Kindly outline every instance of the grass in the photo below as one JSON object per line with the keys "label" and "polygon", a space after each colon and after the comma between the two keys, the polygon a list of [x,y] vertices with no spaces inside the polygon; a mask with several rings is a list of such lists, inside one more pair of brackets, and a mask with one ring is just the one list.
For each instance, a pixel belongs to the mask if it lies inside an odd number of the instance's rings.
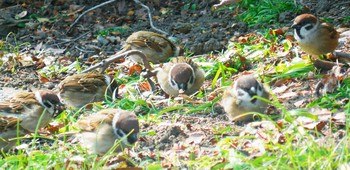
{"label": "grass", "polygon": [[[274,125],[272,129],[261,129],[265,136],[263,140],[254,134],[245,134],[241,136],[232,136],[226,137],[219,135],[215,139],[219,142],[214,145],[214,150],[210,150],[210,154],[198,154],[206,149],[195,146],[188,146],[185,151],[190,155],[185,160],[178,157],[163,158],[159,155],[154,158],[140,160],[124,153],[121,156],[115,153],[107,154],[103,156],[91,155],[82,147],[63,142],[54,137],[50,145],[45,144],[28,145],[26,150],[21,150],[17,153],[3,153],[0,165],[1,169],[15,169],[19,168],[38,169],[44,167],[56,169],[75,167],[80,168],[97,169],[110,166],[110,160],[116,157],[123,157],[128,161],[121,161],[112,167],[119,167],[140,166],[147,169],[159,169],[164,167],[164,160],[179,162],[178,167],[185,165],[191,169],[201,169],[209,167],[213,169],[278,169],[282,167],[286,169],[333,169],[349,161],[349,139],[346,134],[341,138],[326,137],[321,133],[314,130],[306,130],[300,127],[296,119],[303,114],[289,114],[290,110],[286,110],[282,104],[276,98],[270,102],[280,109],[285,110],[282,119],[290,117],[280,128],[274,120],[266,119]],[[106,107],[117,107],[128,110],[134,110],[137,106],[147,110],[146,114],[138,116],[142,122],[154,123],[158,124],[162,121],[161,117],[167,113],[190,115],[199,113],[206,114],[211,113],[216,103],[221,100],[219,95],[210,101],[206,99],[206,92],[198,94],[199,98],[204,99],[205,103],[199,104],[189,102],[174,106],[164,105],[160,107],[156,104],[151,105],[146,101],[138,96],[139,92],[134,88],[139,80],[138,76],[119,81],[124,82],[129,82],[130,86],[126,86],[127,90],[126,97],[121,99],[116,102],[108,101],[102,105],[97,103],[92,110],[99,110]],[[315,70],[307,59],[294,63],[279,63],[274,66],[275,73],[264,77],[267,82],[285,78],[306,78],[307,73]],[[345,79],[335,93],[324,96],[312,102],[308,107],[318,106],[332,110],[339,109],[340,105],[333,102],[346,98],[349,93],[349,79]],[[235,70],[217,61],[213,61],[213,66],[205,68],[206,72],[213,76],[213,81],[220,79],[226,83],[242,64],[238,63]],[[84,110],[78,111],[69,111],[58,117],[57,122],[68,122],[67,127],[61,128],[60,133],[75,129],[73,124]],[[255,50],[264,50],[265,45],[249,43],[249,45],[242,44],[232,47],[240,51],[241,56]],[[211,127],[216,134],[224,134],[237,130],[231,127]],[[155,135],[156,131],[147,131],[140,134],[145,137],[151,137]],[[339,128],[335,126],[330,133],[334,135],[338,132]],[[245,62],[259,62],[256,57]],[[34,137],[32,142],[36,143],[41,137]],[[349,114],[349,102],[345,108]],[[170,101],[175,105],[178,101]],[[263,55],[262,59],[269,59]],[[345,134],[349,133],[345,127]],[[236,60],[237,56],[231,59]],[[158,150],[159,154],[163,151]]]}
{"label": "grass", "polygon": [[[22,65],[21,61],[25,59],[22,59],[20,53],[21,52],[20,50],[29,46],[31,44],[27,43],[18,43],[18,42],[14,33],[9,33],[5,39],[6,40],[0,40],[0,58],[1,56],[0,65],[0,71],[4,71],[8,72],[15,73],[18,67]],[[8,43],[11,41],[8,39],[13,39],[13,43]]]}
{"label": "grass", "polygon": [[244,12],[238,15],[238,18],[243,21],[247,23],[250,27],[254,26],[258,24],[264,24],[262,23],[268,24],[277,23],[279,14],[283,12],[289,11],[293,13],[297,13],[301,11],[302,7],[301,6],[297,6],[293,1],[275,0],[242,0],[242,1],[237,4],[237,5],[245,10]]}
{"label": "grass", "polygon": [[[344,78],[338,85],[334,92],[317,98],[307,98],[311,100],[301,109],[291,108],[288,99],[281,100],[279,95],[273,95],[270,104],[276,109],[272,111],[275,116],[263,116],[263,121],[255,126],[251,124],[247,127],[233,125],[226,121],[222,121],[220,125],[215,125],[216,117],[207,124],[201,124],[200,128],[189,132],[202,132],[211,137],[213,142],[203,141],[199,144],[193,144],[182,141],[173,144],[180,145],[175,150],[172,145],[166,151],[155,145],[152,151],[146,146],[136,145],[130,152],[112,153],[100,156],[88,153],[83,146],[72,144],[59,140],[59,134],[45,136],[36,135],[22,142],[17,152],[1,153],[0,169],[40,169],[44,167],[48,169],[97,169],[130,167],[134,166],[146,169],[179,168],[196,169],[333,169],[350,162],[349,124],[337,125],[329,118],[326,126],[319,131],[315,128],[311,129],[304,128],[302,123],[298,119],[305,117],[312,119],[312,123],[318,121],[319,116],[309,113],[308,108],[325,108],[333,113],[344,112],[346,117],[345,122],[349,122],[350,104],[349,100],[350,88],[350,78]],[[157,140],[161,123],[182,123],[185,127],[196,126],[196,123],[181,122],[177,121],[182,117],[188,116],[196,118],[204,115],[207,119],[211,113],[215,113],[215,108],[220,101],[222,90],[233,82],[232,77],[238,73],[248,69],[257,73],[267,86],[271,86],[271,92],[277,89],[274,85],[275,81],[288,80],[301,83],[312,80],[319,80],[323,75],[317,71],[310,60],[291,53],[286,56],[280,56],[279,53],[290,52],[295,45],[288,40],[282,41],[285,37],[270,34],[268,29],[263,31],[265,32],[243,36],[241,40],[229,44],[228,49],[238,51],[225,62],[218,61],[225,53],[219,54],[215,59],[202,57],[194,59],[197,63],[207,63],[203,67],[206,73],[206,86],[190,100],[161,99],[142,96],[143,92],[138,86],[138,82],[145,81],[136,75],[130,76],[117,72],[118,82],[124,84],[124,96],[116,101],[107,100],[103,103],[95,103],[91,110],[67,110],[54,120],[65,125],[57,131],[61,134],[70,131],[76,131],[74,124],[81,114],[86,114],[106,108],[121,108],[127,110],[139,110],[143,111],[138,116],[141,123],[145,127],[153,125],[153,129],[145,129],[139,134],[143,139]],[[242,14],[241,18],[251,24],[258,22],[274,23],[276,15],[284,9],[298,10],[292,6],[291,2],[286,2],[287,6],[272,0],[256,1],[242,0],[242,8],[249,8],[248,14]],[[80,70],[84,67],[82,63],[77,62],[69,66],[61,66],[53,65],[40,70],[41,75],[54,77],[59,74]],[[286,92],[294,92],[300,90],[301,86],[295,86],[285,83],[291,90]],[[110,34],[114,30],[107,30],[100,35]],[[4,51],[7,53],[19,51],[11,47],[10,51]],[[0,43],[0,47],[10,49],[4,45]],[[314,74],[313,78],[309,76],[310,72]],[[261,13],[267,17],[261,18]],[[149,142],[141,141],[138,143],[145,143]],[[252,55],[255,51],[258,55]]]}
{"label": "grass", "polygon": [[284,12],[297,13],[301,12],[303,7],[301,5],[293,3],[296,1],[274,0],[240,0],[242,1],[237,1],[231,5],[225,5],[216,11],[229,10],[234,12],[237,19],[246,23],[247,23],[248,27],[252,27],[259,26],[258,30],[259,28],[267,29],[264,27],[269,27],[273,24],[277,25],[281,23],[278,22],[284,22],[278,20],[280,14]]}

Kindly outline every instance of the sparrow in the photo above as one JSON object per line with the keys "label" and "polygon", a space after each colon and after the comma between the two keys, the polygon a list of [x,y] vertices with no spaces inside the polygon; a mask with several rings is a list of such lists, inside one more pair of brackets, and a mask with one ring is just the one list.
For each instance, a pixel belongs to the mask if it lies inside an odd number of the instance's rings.
{"label": "sparrow", "polygon": [[311,55],[321,55],[329,53],[334,51],[338,45],[339,34],[334,27],[326,23],[321,23],[314,15],[310,14],[303,14],[296,17],[292,26],[294,30],[294,36],[297,41],[302,49],[307,53]]}
{"label": "sparrow", "polygon": [[168,63],[164,64],[162,68],[158,70],[156,75],[160,86],[163,91],[169,95],[175,97],[182,93],[187,94],[185,95],[190,95],[196,92],[200,89],[204,82],[205,78],[205,74],[203,70],[195,63],[189,58],[183,57],[177,57]]}
{"label": "sparrow", "polygon": [[[175,57],[179,55],[183,52],[182,48],[178,47],[171,41],[166,37],[160,34],[152,32],[146,31],[139,31],[132,34],[127,38],[125,43],[122,48],[122,50],[117,54],[120,54],[130,50],[138,50],[145,54],[148,61],[149,62],[151,62],[155,64],[166,62],[171,57]],[[143,63],[142,59],[138,56],[136,55],[132,55],[128,57],[135,62],[139,63]]]}
{"label": "sparrow", "polygon": [[7,100],[0,102],[0,148],[6,151],[12,147],[16,142],[15,140],[9,141],[9,139],[17,137],[22,136],[29,133],[35,132],[36,128],[41,128],[47,126],[51,119],[55,117],[64,110],[63,105],[60,100],[58,96],[53,92],[48,90],[41,90],[34,92],[21,92],[16,94],[11,98]]}
{"label": "sparrow", "polygon": [[82,131],[75,136],[75,141],[79,142],[83,146],[87,148],[91,153],[103,154],[110,150],[114,145],[117,141],[121,140],[115,151],[119,152],[133,144],[138,140],[139,124],[137,116],[132,112],[124,110],[118,109],[104,109],[94,114],[84,117],[80,118],[77,122],[77,127]]}
{"label": "sparrow", "polygon": [[253,116],[251,114],[244,116],[239,116],[248,112],[258,112],[263,113],[267,106],[267,103],[259,99],[252,97],[259,96],[267,99],[269,98],[269,94],[260,82],[252,75],[241,75],[234,83],[234,84],[227,88],[224,92],[221,103],[230,120],[239,121],[247,121],[252,120]]}
{"label": "sparrow", "polygon": [[80,73],[82,74],[77,74],[67,77],[59,83],[58,88],[58,95],[65,105],[69,108],[80,108],[84,106],[89,103],[94,102],[104,101],[106,94],[114,99],[117,95],[118,86],[115,80],[110,76],[97,73]]}

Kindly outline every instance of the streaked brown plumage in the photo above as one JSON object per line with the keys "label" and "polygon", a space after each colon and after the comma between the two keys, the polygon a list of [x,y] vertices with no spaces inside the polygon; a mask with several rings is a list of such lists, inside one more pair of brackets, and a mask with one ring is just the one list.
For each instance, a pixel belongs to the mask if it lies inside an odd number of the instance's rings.
{"label": "streaked brown plumage", "polygon": [[[157,63],[162,63],[167,61],[171,57],[175,57],[181,54],[182,53],[182,49],[178,47],[166,37],[157,33],[146,31],[139,31],[130,35],[126,40],[125,44],[122,48],[122,49],[118,54],[131,50],[140,50],[146,55],[148,62]],[[143,63],[142,62],[141,58],[135,55],[129,57],[136,62],[141,63]]]}
{"label": "streaked brown plumage", "polygon": [[[0,102],[0,148],[6,150],[10,149],[15,143],[15,141],[9,141],[9,139],[27,134],[35,131],[37,127],[40,128],[47,126],[51,119],[63,111],[63,105],[60,101],[58,97],[54,92],[47,90],[42,90],[34,92],[22,92],[18,93],[10,99]],[[19,127],[16,126],[19,125]]]}
{"label": "streaked brown plumage", "polygon": [[111,97],[116,97],[118,85],[111,76],[105,75],[97,73],[82,73],[80,74],[76,74],[68,77],[63,80],[58,86],[59,90],[59,96],[63,101],[67,107],[72,108],[80,108],[89,103],[93,102],[97,102],[104,101],[106,94]]}
{"label": "streaked brown plumage", "polygon": [[130,133],[130,135],[121,141],[115,151],[120,151],[124,148],[128,147],[136,142],[138,138],[139,128],[139,124],[137,116],[132,112],[124,110],[118,109],[105,109],[86,117],[81,118],[77,123],[77,127],[81,129],[81,132],[75,136],[75,140],[76,140],[83,146],[87,148],[91,152],[100,154],[104,154],[113,147],[116,141],[120,140]]}

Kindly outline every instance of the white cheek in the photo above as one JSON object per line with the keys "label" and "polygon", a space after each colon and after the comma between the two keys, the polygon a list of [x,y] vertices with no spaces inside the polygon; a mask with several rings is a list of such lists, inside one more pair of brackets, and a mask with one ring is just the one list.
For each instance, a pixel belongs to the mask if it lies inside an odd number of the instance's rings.
{"label": "white cheek", "polygon": [[298,35],[296,30],[294,28],[294,38],[298,41],[302,40],[301,39]]}
{"label": "white cheek", "polygon": [[309,24],[304,26],[300,29],[300,33],[302,37],[303,37],[305,38],[301,41],[306,42],[315,42],[313,41],[314,39],[316,34],[315,34],[318,27],[318,25],[314,25],[314,27],[312,29],[308,30],[307,31],[306,27],[311,25]]}
{"label": "white cheek", "polygon": [[38,102],[44,107],[46,106],[43,104],[42,98],[39,91],[36,91],[35,93],[35,97]]}
{"label": "white cheek", "polygon": [[[240,102],[241,103],[250,103],[251,98],[248,93],[241,89],[239,89],[235,92],[235,96],[237,96],[237,98]],[[238,92],[242,93],[241,94],[243,93],[243,95],[238,95]]]}
{"label": "white cheek", "polygon": [[300,30],[300,35],[306,39],[307,39],[311,31],[312,30],[306,30],[305,27],[302,27]]}
{"label": "white cheek", "polygon": [[[127,134],[124,133],[121,129],[120,133],[122,133],[122,136],[118,135],[118,133],[117,133],[117,129],[113,128],[114,131],[114,133],[117,136],[118,140],[121,140],[121,142],[126,145],[126,144],[130,144],[128,143],[127,138],[124,139],[123,138],[127,136]],[[123,140],[121,140],[122,138]]]}

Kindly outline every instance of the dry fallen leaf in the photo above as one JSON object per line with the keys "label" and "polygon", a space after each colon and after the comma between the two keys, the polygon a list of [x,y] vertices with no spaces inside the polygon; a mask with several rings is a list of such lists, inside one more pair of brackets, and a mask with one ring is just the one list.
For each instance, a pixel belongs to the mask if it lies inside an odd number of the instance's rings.
{"label": "dry fallen leaf", "polygon": [[277,36],[282,35],[285,33],[284,30],[280,29],[273,29],[275,30],[270,30],[269,33],[271,35]]}
{"label": "dry fallen leaf", "polygon": [[329,121],[331,117],[332,113],[332,112],[326,109],[320,108],[312,108],[307,111],[309,114],[317,116],[317,120],[308,117],[302,116],[298,117],[297,120],[304,128],[310,130],[314,130],[321,131]]}
{"label": "dry fallen leaf", "polygon": [[162,17],[158,16],[153,16],[152,18],[156,20],[160,19]]}
{"label": "dry fallen leaf", "polygon": [[185,143],[189,144],[190,145],[196,145],[202,143],[204,140],[206,138],[204,133],[200,132],[196,132],[189,134],[189,135],[188,139],[187,137]]}
{"label": "dry fallen leaf", "polygon": [[49,82],[49,79],[48,78],[43,76],[40,74],[38,74],[39,78],[39,81],[43,84]]}
{"label": "dry fallen leaf", "polygon": [[290,35],[286,35],[288,36],[285,36],[285,38],[291,41],[295,41],[294,37]]}
{"label": "dry fallen leaf", "polygon": [[148,82],[141,82],[138,84],[141,92],[148,91],[152,90],[151,89],[151,87]]}
{"label": "dry fallen leaf", "polygon": [[131,75],[136,72],[139,73],[141,73],[142,69],[143,68],[139,65],[137,64],[132,66],[131,66],[128,72],[129,75]]}
{"label": "dry fallen leaf", "polygon": [[298,93],[294,92],[288,92],[283,94],[279,96],[278,95],[278,99],[282,101],[293,98],[298,97]]}
{"label": "dry fallen leaf", "polygon": [[338,81],[342,80],[344,76],[345,75],[340,73],[341,67],[339,66],[334,66],[329,72],[328,74],[324,75],[322,79],[317,83],[316,87],[315,92],[317,96],[322,96],[327,94],[328,93],[333,93],[336,89],[338,86]]}
{"label": "dry fallen leaf", "polygon": [[345,112],[341,112],[336,114],[334,114],[336,115],[332,117],[332,121],[335,122],[333,123],[339,126],[345,126],[346,124],[346,117]]}
{"label": "dry fallen leaf", "polygon": [[46,130],[50,132],[51,134],[55,134],[58,133],[60,128],[64,127],[64,123],[55,122],[51,122],[46,128]]}

